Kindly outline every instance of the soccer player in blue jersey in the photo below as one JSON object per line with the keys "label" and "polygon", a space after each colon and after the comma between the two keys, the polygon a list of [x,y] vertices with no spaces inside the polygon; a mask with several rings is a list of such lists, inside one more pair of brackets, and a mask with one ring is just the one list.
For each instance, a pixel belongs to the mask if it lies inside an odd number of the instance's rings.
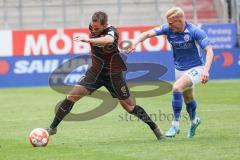
{"label": "soccer player in blue jersey", "polygon": [[[185,18],[184,12],[181,8],[177,7],[173,7],[166,12],[167,23],[164,24],[157,28],[152,29],[148,31],[144,32],[133,41],[132,46],[128,49],[128,53],[136,49],[136,45],[144,41],[145,39],[161,35],[166,35],[168,40],[171,45],[173,54],[175,69],[175,76],[176,80],[173,85],[173,89],[172,106],[174,117],[170,129],[166,132],[165,137],[173,137],[180,132],[179,122],[179,118],[182,108],[183,98],[186,105],[186,109],[189,115],[191,122],[190,127],[188,131],[187,137],[192,138],[195,134],[196,129],[200,123],[200,118],[196,116],[196,112],[197,104],[194,98],[194,85],[200,82],[203,84],[207,83],[209,79],[209,71],[212,63],[213,57],[213,52],[212,47],[208,38],[205,32],[196,26],[186,21]],[[200,51],[200,47],[204,50],[206,54],[206,61],[204,64],[203,56]]]}

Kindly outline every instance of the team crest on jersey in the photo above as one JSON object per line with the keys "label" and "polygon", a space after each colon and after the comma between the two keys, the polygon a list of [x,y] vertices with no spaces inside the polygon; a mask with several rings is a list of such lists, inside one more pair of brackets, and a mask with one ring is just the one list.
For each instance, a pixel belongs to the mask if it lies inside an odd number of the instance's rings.
{"label": "team crest on jersey", "polygon": [[122,85],[121,90],[124,94],[125,93],[127,92],[126,88],[127,87],[123,86]]}
{"label": "team crest on jersey", "polygon": [[184,41],[187,42],[190,40],[190,36],[187,34],[185,35],[184,36]]}

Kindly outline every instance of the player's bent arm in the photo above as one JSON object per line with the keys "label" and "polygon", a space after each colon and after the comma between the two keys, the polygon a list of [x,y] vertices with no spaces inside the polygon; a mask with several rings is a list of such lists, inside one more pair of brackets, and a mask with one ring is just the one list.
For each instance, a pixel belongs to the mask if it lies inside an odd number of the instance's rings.
{"label": "player's bent arm", "polygon": [[133,44],[136,45],[140,43],[149,38],[156,36],[156,34],[153,29],[146,31],[140,34],[137,38],[133,40]]}
{"label": "player's bent arm", "polygon": [[89,42],[99,44],[103,44],[103,45],[107,44],[112,43],[114,42],[114,38],[112,36],[108,35],[105,35],[107,36],[96,38],[89,38]]}
{"label": "player's bent arm", "polygon": [[211,45],[208,45],[204,50],[206,54],[206,60],[204,68],[204,70],[208,72],[209,71],[213,60],[213,56],[214,56],[213,50]]}

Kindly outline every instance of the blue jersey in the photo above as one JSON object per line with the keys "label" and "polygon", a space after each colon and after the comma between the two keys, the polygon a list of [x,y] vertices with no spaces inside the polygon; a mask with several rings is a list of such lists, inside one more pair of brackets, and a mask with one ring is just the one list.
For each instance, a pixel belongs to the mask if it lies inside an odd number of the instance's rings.
{"label": "blue jersey", "polygon": [[172,31],[167,23],[164,24],[159,28],[154,29],[156,35],[166,35],[168,40],[172,47],[172,49],[174,60],[175,68],[182,71],[182,70],[186,70],[196,66],[200,66],[204,64],[202,53],[200,52],[200,48],[205,49],[210,43],[210,42],[205,32],[196,26],[190,23],[186,22],[185,28],[183,32],[181,33],[177,33]]}

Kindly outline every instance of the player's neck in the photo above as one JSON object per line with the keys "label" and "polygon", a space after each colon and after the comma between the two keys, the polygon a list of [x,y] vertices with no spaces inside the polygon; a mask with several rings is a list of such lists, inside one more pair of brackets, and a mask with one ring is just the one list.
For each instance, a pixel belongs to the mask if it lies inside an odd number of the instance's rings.
{"label": "player's neck", "polygon": [[184,22],[181,32],[181,33],[184,32],[186,26],[186,22]]}

